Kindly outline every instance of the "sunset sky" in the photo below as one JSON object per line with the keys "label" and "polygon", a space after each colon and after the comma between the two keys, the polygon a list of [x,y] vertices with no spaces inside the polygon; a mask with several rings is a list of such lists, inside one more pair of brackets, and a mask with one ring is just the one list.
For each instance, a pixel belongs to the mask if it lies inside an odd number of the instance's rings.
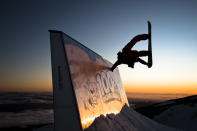
{"label": "sunset sky", "polygon": [[[23,1],[12,0],[4,2],[0,2],[0,59],[0,91],[51,91],[52,87],[49,32],[48,29],[60,30],[64,32],[82,43],[113,63],[117,60],[117,52],[121,50],[135,35],[147,33],[147,20],[151,20],[152,27],[153,67],[150,69],[143,65],[136,64],[134,69],[129,68],[125,65],[119,66],[120,72],[124,87],[127,92],[143,92],[166,93],[188,93],[197,94],[197,1],[193,0],[173,0],[175,1],[165,0],[123,1],[118,0],[93,2],[89,1],[77,2],[54,2],[45,0]],[[142,50],[147,49],[147,40],[136,45],[135,49]]]}

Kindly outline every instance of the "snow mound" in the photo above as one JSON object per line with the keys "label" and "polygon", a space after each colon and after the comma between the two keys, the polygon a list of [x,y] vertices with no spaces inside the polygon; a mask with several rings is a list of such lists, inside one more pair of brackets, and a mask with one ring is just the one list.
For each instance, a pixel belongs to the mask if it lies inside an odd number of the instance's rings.
{"label": "snow mound", "polygon": [[170,128],[166,126],[160,124],[138,113],[133,110],[131,110],[126,104],[122,109],[120,113],[116,115],[114,114],[110,114],[106,116],[106,117],[102,115],[95,119],[95,120],[91,126],[84,131],[167,131],[174,131],[177,129]]}

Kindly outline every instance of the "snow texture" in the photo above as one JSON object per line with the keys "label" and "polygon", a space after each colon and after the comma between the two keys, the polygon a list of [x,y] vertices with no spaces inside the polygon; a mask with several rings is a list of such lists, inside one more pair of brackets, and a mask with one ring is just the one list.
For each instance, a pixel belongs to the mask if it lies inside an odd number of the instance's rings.
{"label": "snow texture", "polygon": [[125,105],[119,114],[116,115],[112,114],[107,115],[106,117],[102,115],[100,117],[96,118],[92,125],[87,129],[84,131],[167,131],[165,130],[171,131],[175,131],[175,129],[167,127],[151,120],[148,118],[132,110],[127,106]]}

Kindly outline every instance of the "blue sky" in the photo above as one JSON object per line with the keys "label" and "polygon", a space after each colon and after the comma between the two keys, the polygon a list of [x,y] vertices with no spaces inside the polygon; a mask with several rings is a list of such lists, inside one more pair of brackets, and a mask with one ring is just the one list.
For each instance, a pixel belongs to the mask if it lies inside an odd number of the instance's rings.
{"label": "blue sky", "polygon": [[[197,47],[196,41],[197,27],[197,2],[192,0],[178,1],[163,0],[139,1],[135,1],[85,1],[81,2],[77,1],[60,1],[56,2],[52,1],[1,1],[0,8],[0,15],[1,19],[0,24],[1,29],[0,33],[1,37],[0,42],[0,58],[1,62],[0,69],[0,88],[9,88],[14,90],[22,86],[29,88],[33,88],[30,83],[36,83],[37,88],[44,86],[51,86],[51,71],[49,39],[48,29],[56,29],[64,32],[109,60],[113,63],[116,61],[116,53],[122,49],[136,34],[147,33],[147,20],[150,20],[152,24],[152,35],[154,66],[150,70],[144,66],[137,64],[135,69],[130,69],[126,66],[120,65],[120,71],[123,82],[136,85],[140,83],[149,84],[159,83],[160,84],[170,83],[185,84],[192,84],[197,85],[197,63],[196,59],[197,53],[196,51]],[[135,48],[140,49],[147,49],[147,41],[138,43]]]}

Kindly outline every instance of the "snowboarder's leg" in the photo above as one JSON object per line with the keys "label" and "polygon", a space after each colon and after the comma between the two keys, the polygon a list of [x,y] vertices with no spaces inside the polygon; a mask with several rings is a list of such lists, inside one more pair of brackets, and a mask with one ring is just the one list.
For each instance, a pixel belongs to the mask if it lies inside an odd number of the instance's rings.
{"label": "snowboarder's leg", "polygon": [[141,62],[140,63],[148,66],[148,63],[145,61],[139,58],[138,57],[137,62]]}
{"label": "snowboarder's leg", "polygon": [[147,56],[151,53],[148,51],[139,51],[138,54],[139,57],[146,56]]}

